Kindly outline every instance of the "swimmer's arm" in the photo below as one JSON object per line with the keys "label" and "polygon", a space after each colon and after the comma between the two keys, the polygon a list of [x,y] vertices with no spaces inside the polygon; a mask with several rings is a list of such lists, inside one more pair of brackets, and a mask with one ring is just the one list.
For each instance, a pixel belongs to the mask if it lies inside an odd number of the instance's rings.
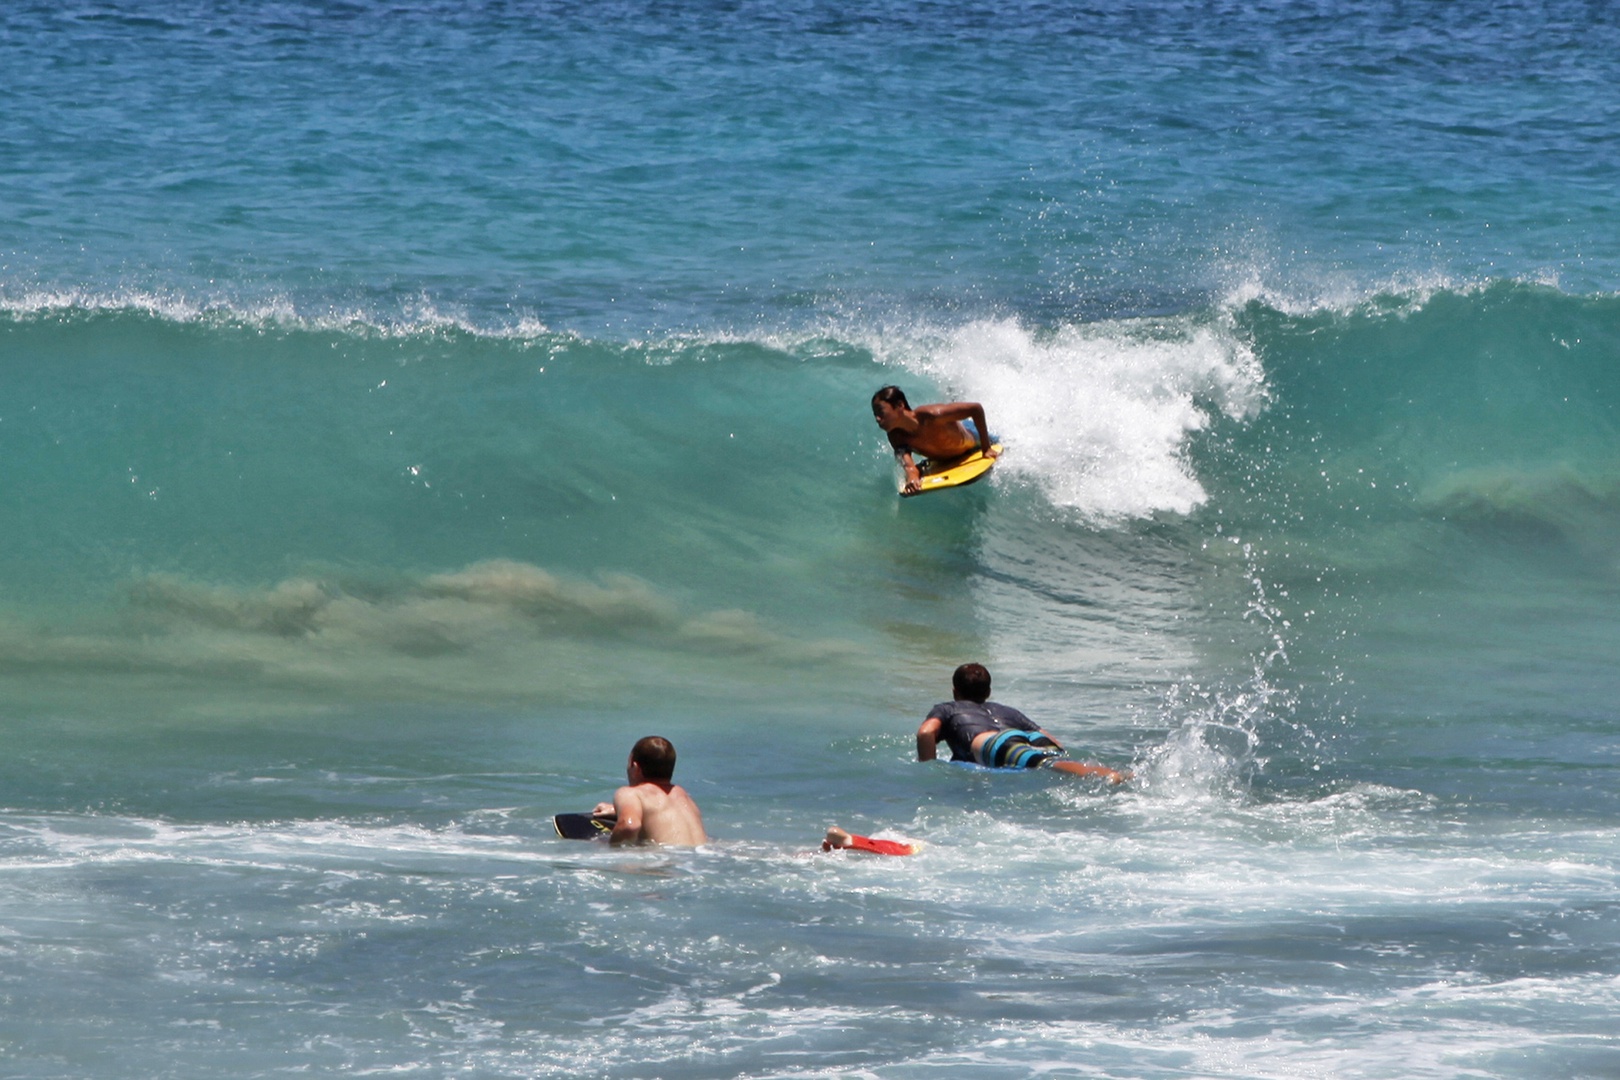
{"label": "swimmer's arm", "polygon": [[616,846],[639,843],[641,839],[643,806],[640,799],[630,787],[624,787],[617,790],[614,797],[614,809],[617,815],[609,840],[611,845]]}
{"label": "swimmer's arm", "polygon": [[935,717],[930,717],[924,721],[917,731],[916,742],[918,760],[924,762],[936,759],[938,737],[942,726],[941,721]]}
{"label": "swimmer's arm", "polygon": [[976,403],[966,403],[971,409],[970,417],[973,421],[979,436],[981,453],[988,459],[994,459],[999,453],[992,451],[992,444],[988,424],[982,406]]}
{"label": "swimmer's arm", "polygon": [[920,470],[915,462],[906,436],[898,430],[891,430],[887,434],[892,449],[904,472],[905,484],[902,490],[909,495],[920,491]]}
{"label": "swimmer's arm", "polygon": [[989,427],[982,407],[975,402],[973,419],[980,437],[980,451],[986,459],[993,460],[999,456],[1000,450],[993,447]]}
{"label": "swimmer's arm", "polygon": [[920,485],[921,476],[919,467],[915,463],[912,453],[908,450],[896,450],[896,456],[900,462],[904,472],[905,478],[904,491],[909,494],[913,494],[921,490]]}

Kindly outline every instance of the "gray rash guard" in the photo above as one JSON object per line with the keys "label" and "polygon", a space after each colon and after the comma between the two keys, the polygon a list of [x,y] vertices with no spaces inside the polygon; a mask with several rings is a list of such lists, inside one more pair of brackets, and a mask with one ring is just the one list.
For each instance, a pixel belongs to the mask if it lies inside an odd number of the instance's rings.
{"label": "gray rash guard", "polygon": [[989,731],[1018,730],[1032,732],[1040,729],[1018,710],[989,700],[981,704],[964,700],[938,703],[928,714],[927,719],[941,720],[941,735],[948,744],[954,761],[975,761],[970,745],[979,734]]}

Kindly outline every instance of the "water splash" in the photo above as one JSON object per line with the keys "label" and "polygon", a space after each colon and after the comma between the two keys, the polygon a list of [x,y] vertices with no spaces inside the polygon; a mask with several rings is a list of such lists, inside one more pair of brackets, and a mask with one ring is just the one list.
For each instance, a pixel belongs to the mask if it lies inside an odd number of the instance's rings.
{"label": "water splash", "polygon": [[1180,801],[1239,800],[1245,797],[1252,781],[1268,764],[1267,750],[1276,751],[1282,746],[1267,741],[1286,731],[1290,754],[1314,742],[1314,734],[1297,716],[1299,693],[1280,679],[1289,664],[1288,635],[1294,626],[1280,606],[1287,590],[1269,588],[1258,565],[1259,552],[1239,538],[1228,538],[1241,554],[1246,594],[1240,620],[1260,632],[1248,674],[1232,683],[1202,682],[1187,677],[1170,685],[1158,710],[1159,723],[1169,730],[1164,742],[1149,752],[1136,774],[1140,790]]}

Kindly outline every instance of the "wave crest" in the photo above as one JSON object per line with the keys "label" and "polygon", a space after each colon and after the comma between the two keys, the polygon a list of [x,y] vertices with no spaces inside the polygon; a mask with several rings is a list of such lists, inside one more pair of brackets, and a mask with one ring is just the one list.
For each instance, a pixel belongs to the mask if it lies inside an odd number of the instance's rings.
{"label": "wave crest", "polygon": [[328,303],[311,307],[279,294],[253,300],[222,297],[198,297],[180,290],[162,291],[127,288],[102,291],[68,286],[53,288],[0,288],[0,316],[17,321],[52,319],[68,321],[111,315],[136,315],[179,325],[240,326],[255,330],[339,332],[365,338],[403,338],[455,334],[478,338],[525,341],[549,336],[553,333],[539,318],[523,315],[499,321],[483,320],[423,295],[396,305],[392,314],[381,313],[374,305]]}

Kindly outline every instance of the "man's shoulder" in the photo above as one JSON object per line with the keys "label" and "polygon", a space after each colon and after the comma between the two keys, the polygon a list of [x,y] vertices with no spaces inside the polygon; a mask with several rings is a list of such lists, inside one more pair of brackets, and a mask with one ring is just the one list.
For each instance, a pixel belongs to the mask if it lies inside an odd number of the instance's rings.
{"label": "man's shoulder", "polygon": [[986,704],[965,700],[952,700],[939,703],[928,715],[928,719],[939,719],[945,726],[956,729],[963,725],[978,726],[995,724],[1003,714],[988,708]]}
{"label": "man's shoulder", "polygon": [[913,411],[924,423],[941,422],[956,422],[969,417],[977,402],[951,401],[918,406]]}

